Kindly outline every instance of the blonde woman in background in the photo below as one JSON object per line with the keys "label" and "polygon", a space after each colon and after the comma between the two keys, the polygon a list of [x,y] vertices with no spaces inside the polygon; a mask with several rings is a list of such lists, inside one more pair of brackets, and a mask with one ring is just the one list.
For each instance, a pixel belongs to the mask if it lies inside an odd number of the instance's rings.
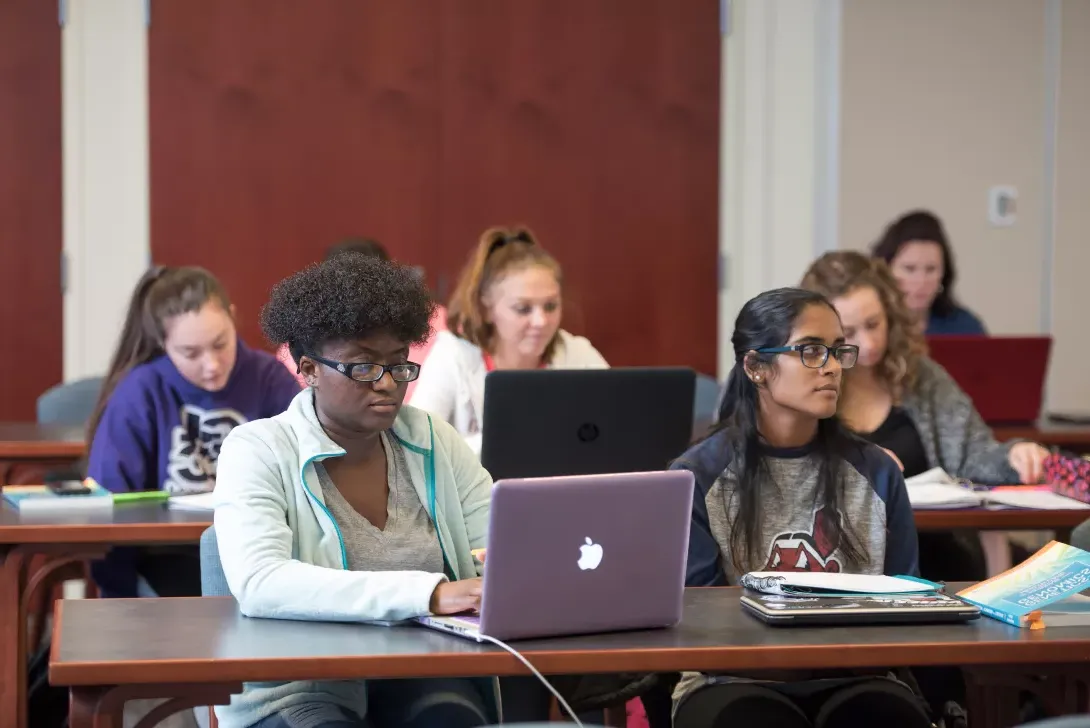
{"label": "blonde woman in background", "polygon": [[[907,309],[897,283],[884,262],[853,251],[838,251],[825,254],[811,265],[800,285],[829,297],[842,319],[847,341],[860,347],[858,366],[846,373],[844,393],[838,408],[838,415],[853,432],[891,451],[902,462],[905,478],[938,466],[952,476],[983,484],[1037,483],[1043,477],[1043,461],[1049,452],[1037,443],[1022,441],[998,443],[966,394],[941,366],[926,356],[926,345],[912,313]],[[920,536],[920,569],[925,578],[951,580],[985,577],[978,539],[931,532]]]}
{"label": "blonde woman in background", "polygon": [[608,369],[607,362],[586,338],[570,334],[560,327],[563,309],[563,276],[558,262],[538,244],[529,229],[495,227],[484,232],[461,275],[448,308],[447,331],[438,332],[426,366],[422,368],[412,405],[431,412],[451,423],[479,454],[483,422],[484,382],[488,372],[495,370],[549,368],[560,369]]}

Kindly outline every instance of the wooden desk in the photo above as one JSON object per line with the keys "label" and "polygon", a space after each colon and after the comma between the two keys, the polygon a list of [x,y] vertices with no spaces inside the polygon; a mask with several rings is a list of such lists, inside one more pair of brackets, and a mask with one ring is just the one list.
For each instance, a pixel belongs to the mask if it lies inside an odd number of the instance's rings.
{"label": "wooden desk", "polygon": [[0,485],[40,482],[43,472],[52,469],[64,469],[85,456],[84,428],[45,426],[29,423],[0,423]]}
{"label": "wooden desk", "polygon": [[914,514],[917,530],[922,531],[976,530],[980,531],[997,530],[1052,530],[1057,532],[1058,540],[1069,540],[1071,529],[1090,518],[1090,510],[1048,510],[971,508],[967,509],[941,509],[915,510]]}
{"label": "wooden desk", "polygon": [[1055,446],[1070,450],[1080,454],[1090,453],[1090,425],[1069,425],[1050,422],[1045,418],[1038,422],[1033,424],[998,426],[992,428],[996,439],[1002,441],[1013,439],[1025,439],[1037,442],[1047,447]]}
{"label": "wooden desk", "polygon": [[[245,681],[507,675],[527,673],[516,659],[500,649],[417,627],[388,628],[346,624],[242,618],[232,598],[194,598],[146,600],[80,600],[59,602],[55,611],[50,683],[71,687],[72,728],[115,724],[126,700],[141,698],[175,698],[158,718],[198,705],[223,704]],[[543,673],[648,672],[688,670],[729,671],[913,665],[957,665],[982,671],[972,675],[974,700],[982,706],[991,697],[998,704],[1015,692],[1005,686],[1027,674],[1052,676],[1041,681],[1051,705],[1067,713],[1086,709],[1073,691],[1049,694],[1052,685],[1085,684],[1090,675],[1090,629],[1056,628],[1032,632],[983,618],[971,624],[793,629],[768,627],[740,612],[738,589],[691,589],[686,592],[684,619],[676,629],[518,642],[521,652]]]}
{"label": "wooden desk", "polygon": [[[0,726],[22,728],[26,723],[26,680],[27,620],[30,597],[37,590],[49,584],[65,569],[88,559],[101,557],[112,546],[136,546],[196,544],[205,529],[211,525],[211,513],[173,511],[162,505],[132,504],[115,506],[112,512],[55,514],[26,517],[8,506],[0,507]],[[32,557],[41,554],[50,557],[39,565],[32,569]]]}

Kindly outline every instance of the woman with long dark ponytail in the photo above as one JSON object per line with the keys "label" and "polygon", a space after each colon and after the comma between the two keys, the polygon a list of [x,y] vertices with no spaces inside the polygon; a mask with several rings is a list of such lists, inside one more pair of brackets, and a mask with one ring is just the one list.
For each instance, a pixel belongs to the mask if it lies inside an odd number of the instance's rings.
{"label": "woman with long dark ponytail", "polygon": [[[827,299],[811,291],[785,287],[763,293],[746,303],[738,316],[732,338],[735,360],[720,407],[718,428],[673,465],[695,472],[696,483],[687,572],[688,586],[717,586],[734,583],[747,571],[794,571],[910,575],[918,574],[916,532],[903,478],[897,464],[881,449],[854,437],[835,418],[843,371],[855,365],[859,348],[846,343],[838,315]],[[757,725],[810,726],[815,701],[788,698],[813,691],[792,682],[792,690],[779,690],[776,683],[759,686],[689,676],[679,684],[676,726]],[[894,728],[930,725],[922,705],[904,684],[879,676],[881,692],[895,691],[860,713],[860,704],[847,699],[832,726],[854,726],[849,717],[858,712],[861,724]],[[855,690],[868,701],[874,695],[854,678],[836,687]]]}
{"label": "woman with long dark ponytail", "polygon": [[[238,336],[233,307],[222,284],[209,272],[196,267],[155,267],[141,278],[134,290],[119,340],[87,433],[89,452],[88,475],[107,489],[117,492],[163,490],[177,495],[209,491],[215,487],[220,444],[231,429],[250,420],[280,414],[299,391],[299,385],[271,354],[247,347]],[[200,594],[200,566],[196,545],[150,549],[118,548],[92,564],[92,573],[104,597],[138,597],[139,576],[160,596],[195,596]]]}

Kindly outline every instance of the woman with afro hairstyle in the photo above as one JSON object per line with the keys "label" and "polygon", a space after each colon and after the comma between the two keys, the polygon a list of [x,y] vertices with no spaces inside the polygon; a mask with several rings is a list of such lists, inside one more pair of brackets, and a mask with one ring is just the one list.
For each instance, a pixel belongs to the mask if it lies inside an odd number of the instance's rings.
{"label": "woman with afro hairstyle", "polygon": [[[411,345],[426,340],[434,305],[421,280],[408,268],[370,256],[341,255],[309,267],[277,284],[261,314],[262,329],[273,344],[288,346],[308,387],[296,396],[284,414],[238,426],[224,442],[219,462],[215,524],[224,575],[242,613],[251,617],[354,622],[395,621],[431,614],[451,614],[478,607],[482,587],[472,549],[484,547],[492,480],[455,430],[443,420],[403,404],[407,385],[419,375],[419,365],[407,359]],[[352,726],[468,728],[487,724],[484,695],[470,679],[387,681],[314,681],[250,684],[217,712],[222,728],[341,728]]]}

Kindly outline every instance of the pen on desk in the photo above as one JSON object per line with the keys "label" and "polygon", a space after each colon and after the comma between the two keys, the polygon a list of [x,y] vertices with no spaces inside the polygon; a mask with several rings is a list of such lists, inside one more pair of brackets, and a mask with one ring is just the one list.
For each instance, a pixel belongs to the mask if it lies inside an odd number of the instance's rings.
{"label": "pen on desk", "polygon": [[116,503],[165,501],[169,499],[170,495],[169,491],[155,490],[137,491],[122,493],[115,493],[112,500]]}

